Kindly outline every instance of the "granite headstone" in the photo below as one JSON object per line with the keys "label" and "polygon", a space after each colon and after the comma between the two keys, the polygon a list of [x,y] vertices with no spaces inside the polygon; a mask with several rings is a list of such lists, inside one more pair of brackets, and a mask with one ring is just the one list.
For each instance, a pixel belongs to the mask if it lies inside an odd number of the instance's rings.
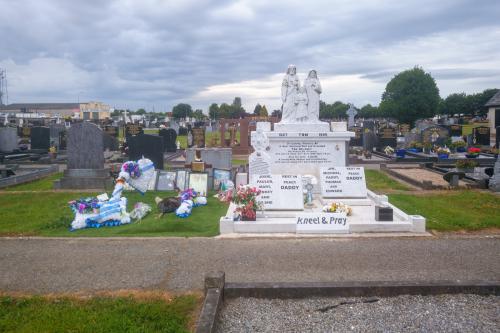
{"label": "granite headstone", "polygon": [[129,150],[128,152],[130,160],[140,160],[143,156],[149,159],[153,162],[156,169],[162,170],[164,166],[163,156],[164,150],[163,138],[156,135],[141,134],[139,135],[130,137],[127,142]]}
{"label": "granite headstone", "polygon": [[164,147],[166,152],[176,152],[177,148],[176,145],[176,141],[177,135],[175,130],[171,128],[167,129],[160,129],[159,132],[159,136],[163,137]]}
{"label": "granite headstone", "polygon": [[13,151],[18,148],[18,144],[17,143],[18,139],[17,134],[17,129],[14,127],[0,127],[0,152],[5,152],[9,153]]}
{"label": "granite headstone", "polygon": [[476,145],[489,146],[490,144],[490,128],[485,126],[481,126],[479,127],[473,128],[473,134],[472,132],[473,138],[473,143]]}
{"label": "granite headstone", "polygon": [[31,134],[30,132],[31,140],[30,138],[31,145],[31,149],[34,150],[43,150],[47,151],[50,147],[50,129],[47,127],[36,126],[31,128]]}
{"label": "granite headstone", "polygon": [[448,129],[440,126],[429,126],[422,131],[422,140],[424,144],[428,143],[442,146],[443,145],[445,144],[449,137],[449,133]]}

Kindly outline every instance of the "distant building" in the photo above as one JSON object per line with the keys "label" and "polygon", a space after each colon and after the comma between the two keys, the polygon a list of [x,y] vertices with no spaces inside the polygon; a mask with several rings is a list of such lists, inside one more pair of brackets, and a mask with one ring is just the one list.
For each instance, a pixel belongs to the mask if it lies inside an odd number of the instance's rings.
{"label": "distant building", "polygon": [[500,90],[484,105],[488,108],[488,117],[490,129],[490,142],[496,142],[496,136],[497,128],[500,127]]}
{"label": "distant building", "polygon": [[88,102],[86,103],[81,103],[80,106],[79,114],[78,118],[85,120],[100,120],[110,118],[112,110],[110,106],[101,102]]}
{"label": "distant building", "polygon": [[99,120],[109,118],[112,111],[110,106],[100,102],[88,102],[84,103],[17,103],[6,105],[0,105],[0,112],[16,116],[16,118],[73,118],[89,120]]}

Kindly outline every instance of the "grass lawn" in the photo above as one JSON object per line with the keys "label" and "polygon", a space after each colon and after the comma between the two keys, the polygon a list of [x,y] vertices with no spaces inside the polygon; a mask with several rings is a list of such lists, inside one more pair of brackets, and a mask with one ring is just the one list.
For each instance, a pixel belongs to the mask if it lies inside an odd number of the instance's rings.
{"label": "grass lawn", "polygon": [[377,192],[382,192],[390,190],[397,190],[406,191],[410,190],[410,188],[385,174],[384,172],[369,169],[365,169],[365,175],[367,186],[370,190]]}
{"label": "grass lawn", "polygon": [[219,234],[219,218],[226,214],[227,204],[221,203],[210,195],[208,199],[208,205],[194,208],[191,215],[187,218],[176,217],[174,213],[166,214],[160,219],[156,218],[158,214],[154,200],[156,196],[162,197],[173,196],[173,192],[161,192],[149,191],[143,196],[136,192],[127,192],[123,195],[128,199],[127,212],[131,211],[135,203],[140,201],[152,205],[152,211],[142,221],[115,227],[92,228],[69,232],[70,224],[74,215],[66,203],[71,200],[94,195],[93,193],[45,192],[32,192],[18,193],[0,192],[0,235],[28,235],[73,237],[84,236],[100,237],[115,236],[178,236],[182,237],[199,236],[214,236]]}
{"label": "grass lawn", "polygon": [[16,185],[11,187],[5,188],[5,191],[31,191],[52,190],[53,188],[53,182],[58,179],[59,179],[63,176],[63,172],[58,172],[41,179],[32,182]]}
{"label": "grass lawn", "polygon": [[441,191],[435,194],[427,193],[424,195],[400,194],[389,194],[389,201],[408,214],[417,214],[426,217],[427,221],[427,229],[432,229],[441,231],[470,230],[475,230],[487,228],[500,228],[500,197],[486,192],[471,190],[463,190],[459,191]]}
{"label": "grass lawn", "polygon": [[91,333],[106,332],[189,332],[200,300],[196,296],[187,295],[174,298],[169,301],[161,298],[145,299],[135,299],[131,297],[93,297],[86,299],[66,297],[54,298],[36,296],[32,297],[0,297],[0,332],[87,332]]}

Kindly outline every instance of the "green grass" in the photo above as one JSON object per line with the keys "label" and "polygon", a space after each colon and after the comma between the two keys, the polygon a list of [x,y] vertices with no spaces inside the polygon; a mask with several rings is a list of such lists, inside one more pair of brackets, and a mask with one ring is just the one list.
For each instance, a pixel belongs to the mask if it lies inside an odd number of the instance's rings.
{"label": "green grass", "polygon": [[87,300],[66,297],[58,298],[49,298],[37,296],[33,297],[0,297],[0,332],[87,332],[91,333],[106,332],[189,332],[190,322],[195,314],[198,301],[196,296],[189,295],[176,297],[170,302],[160,299],[137,300],[130,297],[93,297]]}
{"label": "green grass", "polygon": [[143,220],[126,225],[110,227],[82,229],[72,232],[68,231],[74,215],[67,204],[68,201],[97,194],[95,193],[41,192],[35,193],[16,193],[0,192],[0,235],[29,235],[75,237],[81,236],[88,237],[133,236],[176,236],[183,237],[202,236],[211,237],[219,234],[219,219],[227,212],[227,204],[220,202],[210,194],[208,198],[208,205],[194,208],[191,215],[186,218],[179,218],[173,213],[165,214],[161,219],[157,219],[158,214],[154,200],[156,196],[163,198],[169,196],[174,196],[174,192],[161,192],[149,191],[143,196],[136,192],[125,192],[124,196],[128,199],[127,211],[130,212],[136,202],[144,202],[152,205],[152,211]]}
{"label": "green grass", "polygon": [[246,165],[248,162],[248,160],[244,159],[232,159],[232,165],[235,166]]}
{"label": "green grass", "polygon": [[58,172],[49,176],[32,182],[17,185],[4,189],[7,191],[37,191],[52,190],[54,181],[61,178],[63,174],[62,172]]}
{"label": "green grass", "polygon": [[390,177],[386,174],[380,171],[375,170],[365,169],[365,175],[367,186],[370,190],[377,192],[381,192],[389,190],[397,190],[406,191],[410,190],[410,188],[394,179]]}
{"label": "green grass", "polygon": [[487,228],[500,228],[500,197],[489,193],[471,190],[463,190],[461,191],[440,192],[436,194],[427,194],[424,196],[416,196],[409,194],[389,194],[390,202],[408,214],[415,214],[424,216],[427,220],[427,229],[432,229],[442,231],[471,230],[475,230]]}

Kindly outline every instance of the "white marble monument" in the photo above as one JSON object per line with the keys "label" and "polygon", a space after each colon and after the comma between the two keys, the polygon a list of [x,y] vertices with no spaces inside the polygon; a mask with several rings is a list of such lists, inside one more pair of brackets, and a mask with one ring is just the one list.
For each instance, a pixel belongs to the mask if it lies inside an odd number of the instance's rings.
{"label": "white marble monument", "polygon": [[[257,198],[264,210],[257,212],[257,221],[234,221],[235,204],[231,204],[226,215],[220,221],[220,234],[237,233],[344,233],[367,232],[425,232],[425,219],[420,216],[407,215],[389,203],[386,196],[377,195],[366,188],[364,168],[348,166],[348,146],[350,139],[356,134],[347,130],[347,124],[343,122],[326,123],[319,120],[319,100],[322,89],[315,69],[310,71],[304,85],[300,83],[295,66],[290,65],[283,81],[281,91],[283,113],[281,122],[274,124],[274,130],[271,130],[271,124],[266,122],[258,122],[256,128],[251,134],[251,141],[254,151],[249,157],[249,184],[261,189],[261,195]],[[376,221],[375,206],[392,207],[394,212],[394,220],[390,222]],[[324,206],[329,207],[334,203],[342,203],[352,207],[348,217],[346,211],[333,213],[323,210]],[[351,121],[355,114],[355,110],[351,108]]]}

